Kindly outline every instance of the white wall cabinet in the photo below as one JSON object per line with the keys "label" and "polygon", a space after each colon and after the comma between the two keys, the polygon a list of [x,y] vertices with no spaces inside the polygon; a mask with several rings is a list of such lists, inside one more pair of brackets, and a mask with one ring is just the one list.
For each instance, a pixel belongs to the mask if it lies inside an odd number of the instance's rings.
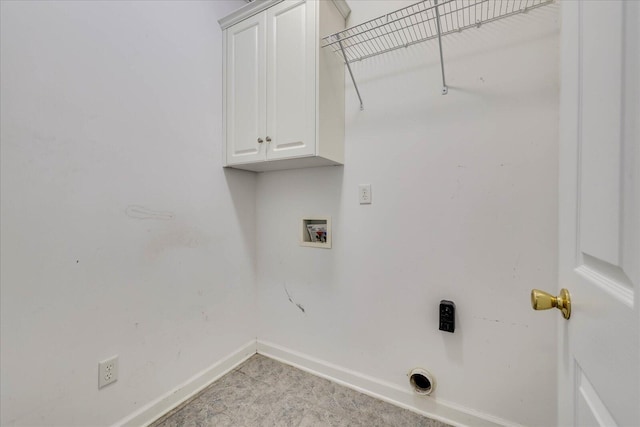
{"label": "white wall cabinet", "polygon": [[345,24],[344,11],[349,9],[344,2],[313,0],[268,0],[252,2],[220,21],[224,34],[224,78],[224,166],[255,171],[262,171],[342,164],[344,159],[344,66],[337,56],[326,49],[320,49],[320,36],[344,29]]}

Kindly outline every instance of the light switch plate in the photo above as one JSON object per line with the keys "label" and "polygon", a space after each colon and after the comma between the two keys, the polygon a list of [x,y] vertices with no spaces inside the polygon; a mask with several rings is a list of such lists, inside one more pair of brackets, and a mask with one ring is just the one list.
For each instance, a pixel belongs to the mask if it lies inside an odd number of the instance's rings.
{"label": "light switch plate", "polygon": [[372,204],[371,184],[362,184],[358,186],[358,190],[359,202],[361,204]]}

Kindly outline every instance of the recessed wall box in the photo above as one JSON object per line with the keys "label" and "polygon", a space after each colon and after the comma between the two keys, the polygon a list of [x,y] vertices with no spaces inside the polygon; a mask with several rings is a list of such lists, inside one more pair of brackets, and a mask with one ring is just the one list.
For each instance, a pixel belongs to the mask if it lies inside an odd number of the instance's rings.
{"label": "recessed wall box", "polygon": [[305,217],[301,219],[301,230],[300,245],[302,246],[322,248],[332,248],[331,231],[331,217],[319,217],[315,216],[313,217]]}

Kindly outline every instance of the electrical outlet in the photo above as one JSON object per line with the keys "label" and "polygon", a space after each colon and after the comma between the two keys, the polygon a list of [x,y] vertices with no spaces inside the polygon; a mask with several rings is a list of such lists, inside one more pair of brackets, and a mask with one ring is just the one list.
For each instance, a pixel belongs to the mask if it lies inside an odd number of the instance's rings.
{"label": "electrical outlet", "polygon": [[369,184],[363,184],[358,186],[359,202],[361,204],[372,204],[371,185]]}
{"label": "electrical outlet", "polygon": [[99,378],[98,387],[101,388],[116,381],[118,377],[118,357],[117,355],[107,359],[99,362]]}

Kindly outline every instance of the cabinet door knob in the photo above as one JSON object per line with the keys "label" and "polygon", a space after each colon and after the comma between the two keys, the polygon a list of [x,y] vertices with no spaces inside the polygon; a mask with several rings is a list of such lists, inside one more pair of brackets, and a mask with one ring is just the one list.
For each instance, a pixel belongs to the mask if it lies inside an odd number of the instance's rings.
{"label": "cabinet door knob", "polygon": [[271,142],[273,140],[268,136],[267,135],[266,140],[267,142]]}
{"label": "cabinet door knob", "polygon": [[263,143],[263,139],[262,138],[258,138],[257,141],[259,143]]}

